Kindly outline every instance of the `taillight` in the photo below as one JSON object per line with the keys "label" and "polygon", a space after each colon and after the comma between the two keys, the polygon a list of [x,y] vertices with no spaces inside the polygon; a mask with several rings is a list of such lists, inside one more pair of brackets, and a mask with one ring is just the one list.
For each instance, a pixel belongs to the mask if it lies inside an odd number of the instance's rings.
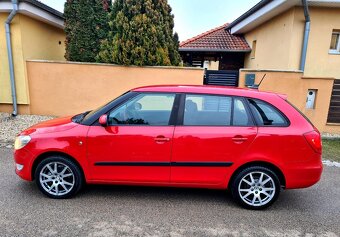
{"label": "taillight", "polygon": [[304,136],[307,141],[311,147],[312,147],[314,151],[321,154],[322,150],[322,143],[320,133],[317,131],[313,130],[313,131],[305,133]]}

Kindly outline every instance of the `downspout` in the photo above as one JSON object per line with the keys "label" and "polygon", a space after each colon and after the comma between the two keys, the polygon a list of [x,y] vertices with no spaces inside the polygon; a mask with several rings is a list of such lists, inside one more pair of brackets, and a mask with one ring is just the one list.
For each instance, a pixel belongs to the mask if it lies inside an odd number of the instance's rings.
{"label": "downspout", "polygon": [[300,70],[303,71],[305,70],[306,57],[307,53],[308,42],[310,30],[310,18],[308,6],[307,0],[302,0],[302,4],[304,9],[305,22],[305,26],[303,43],[301,57],[300,66]]}
{"label": "downspout", "polygon": [[18,112],[17,109],[17,103],[16,90],[14,72],[13,58],[11,42],[11,34],[10,25],[18,10],[18,0],[12,0],[13,9],[5,22],[6,41],[7,47],[8,58],[10,74],[11,92],[12,96],[13,108],[12,116],[16,116]]}

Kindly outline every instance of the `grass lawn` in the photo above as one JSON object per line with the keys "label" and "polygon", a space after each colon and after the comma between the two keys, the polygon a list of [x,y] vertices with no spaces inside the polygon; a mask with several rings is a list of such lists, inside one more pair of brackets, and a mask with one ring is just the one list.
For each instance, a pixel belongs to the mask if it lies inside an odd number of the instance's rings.
{"label": "grass lawn", "polygon": [[336,138],[338,139],[324,139],[322,140],[323,144],[323,158],[324,160],[328,160],[340,162],[340,138]]}

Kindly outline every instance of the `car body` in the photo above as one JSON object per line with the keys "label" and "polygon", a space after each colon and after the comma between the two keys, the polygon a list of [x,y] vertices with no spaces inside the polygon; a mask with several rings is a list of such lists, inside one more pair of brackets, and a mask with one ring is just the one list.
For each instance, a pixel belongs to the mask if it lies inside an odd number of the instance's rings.
{"label": "car body", "polygon": [[[16,173],[23,179],[30,181],[35,179],[42,192],[53,198],[64,198],[74,195],[83,183],[187,187],[219,189],[230,189],[234,197],[246,208],[260,209],[268,206],[276,200],[281,188],[292,189],[309,187],[319,181],[322,171],[320,133],[302,114],[289,103],[284,95],[255,90],[212,86],[172,86],[150,86],[133,89],[98,109],[71,117],[58,118],[32,126],[19,134],[14,155],[16,166]],[[63,184],[63,176],[66,171],[71,178],[67,181],[69,186]],[[270,190],[262,194],[259,189]]]}

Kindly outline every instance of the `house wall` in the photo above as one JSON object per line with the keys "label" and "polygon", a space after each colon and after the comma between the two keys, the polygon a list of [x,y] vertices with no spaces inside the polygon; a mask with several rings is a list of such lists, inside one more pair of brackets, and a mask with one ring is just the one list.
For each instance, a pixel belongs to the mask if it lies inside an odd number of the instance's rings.
{"label": "house wall", "polygon": [[24,60],[36,59],[65,61],[64,54],[65,56],[65,35],[64,30],[50,25],[32,18],[22,15],[20,16],[21,20],[22,44],[23,50]]}
{"label": "house wall", "polygon": [[127,91],[133,88],[149,85],[172,84],[181,84],[202,85],[204,70],[195,68],[171,67],[140,67],[130,66],[131,67],[102,64],[59,62],[27,61],[27,73],[29,85],[30,98],[29,113],[34,114],[62,116],[74,114],[93,109],[117,97]]}
{"label": "house wall", "polygon": [[311,18],[311,29],[310,34],[309,45],[307,53],[307,58],[305,72],[305,76],[330,76],[335,78],[340,79],[340,54],[329,54],[329,50],[331,39],[333,29],[340,30],[340,8],[311,8],[310,12]]}
{"label": "house wall", "polygon": [[[25,61],[28,59],[39,59],[64,60],[65,48],[64,43],[65,39],[65,35],[62,29],[57,28],[42,22],[21,14],[17,14],[11,24],[12,48],[15,73],[15,81],[16,85],[17,101],[19,105],[19,112],[24,111],[28,111],[24,108],[30,103],[29,98],[28,82],[26,76],[26,65]],[[8,13],[0,13],[0,89],[0,109],[6,111],[12,107],[12,102],[9,71],[8,59],[4,23],[8,16]]]}
{"label": "house wall", "polygon": [[249,32],[245,34],[245,38],[251,48],[254,40],[256,40],[256,47],[255,58],[251,58],[251,53],[248,53],[245,58],[245,68],[254,69],[278,69],[287,70],[293,67],[297,70],[298,66],[295,61],[294,63],[290,61],[291,57],[290,53],[291,43],[291,38],[293,34],[294,30],[294,19],[295,9],[293,8],[280,15],[275,17],[269,21]]}
{"label": "house wall", "polygon": [[[21,27],[20,28],[21,20],[20,15],[16,15],[13,20],[11,24],[12,47],[13,55],[15,80],[16,84],[17,99],[18,103],[23,104],[29,104],[29,98],[27,92],[27,83],[25,75],[25,63],[23,53]],[[8,14],[6,13],[0,13],[0,104],[12,103],[9,68],[6,41],[5,24]]]}
{"label": "house wall", "polygon": [[[288,96],[288,100],[293,104],[310,119],[313,123],[321,132],[336,133],[340,134],[340,124],[339,126],[332,124],[327,124],[327,119],[334,78],[316,77],[304,77],[302,72],[294,71],[282,71],[260,70],[255,70],[245,69],[240,71],[240,78],[239,83],[240,87],[245,87],[245,74],[256,74],[255,84],[259,83],[263,76],[267,74],[260,87],[260,91],[267,91],[285,94]],[[318,89],[314,109],[306,109],[306,102],[308,89]]]}
{"label": "house wall", "polygon": [[[295,7],[275,17],[269,21],[259,26],[253,30],[244,35],[249,45],[252,46],[253,39],[257,41],[255,57],[253,60],[250,53],[246,55],[245,64],[245,68],[254,69],[298,70],[299,68],[304,31],[305,20],[302,7]],[[328,8],[310,7],[311,25],[307,54],[305,71],[304,75],[308,77],[331,77],[340,78],[340,55],[329,54],[331,36],[333,29],[340,29],[340,8]]]}

